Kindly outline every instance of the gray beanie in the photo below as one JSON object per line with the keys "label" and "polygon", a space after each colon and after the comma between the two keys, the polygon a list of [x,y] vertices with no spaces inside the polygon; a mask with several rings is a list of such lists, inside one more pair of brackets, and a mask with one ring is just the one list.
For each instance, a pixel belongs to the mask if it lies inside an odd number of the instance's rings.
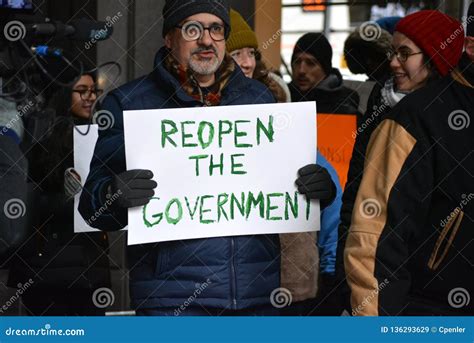
{"label": "gray beanie", "polygon": [[226,39],[230,32],[230,3],[226,0],[166,0],[165,6],[163,10],[163,16],[164,20],[163,29],[163,37],[173,28],[182,21],[190,16],[200,13],[209,13],[217,16],[223,21],[226,29]]}

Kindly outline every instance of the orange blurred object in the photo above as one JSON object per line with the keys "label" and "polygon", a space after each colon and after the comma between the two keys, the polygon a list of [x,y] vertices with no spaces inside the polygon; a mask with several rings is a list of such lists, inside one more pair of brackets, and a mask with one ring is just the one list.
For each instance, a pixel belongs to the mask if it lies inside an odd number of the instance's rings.
{"label": "orange blurred object", "polygon": [[315,12],[324,11],[326,10],[326,6],[322,4],[326,4],[326,0],[303,0],[303,10],[309,12]]}
{"label": "orange blurred object", "polygon": [[339,177],[342,189],[344,189],[347,181],[347,176],[357,133],[357,116],[352,114],[317,114],[317,121],[318,149],[323,156],[329,161],[336,171]]}

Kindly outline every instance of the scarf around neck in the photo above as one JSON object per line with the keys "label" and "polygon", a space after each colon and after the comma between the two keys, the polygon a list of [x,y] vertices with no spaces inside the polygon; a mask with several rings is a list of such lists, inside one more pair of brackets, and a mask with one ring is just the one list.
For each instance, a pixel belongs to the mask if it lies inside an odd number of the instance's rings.
{"label": "scarf around neck", "polygon": [[409,94],[409,92],[399,92],[395,91],[394,78],[389,78],[391,79],[387,80],[384,86],[381,91],[383,103],[391,108],[395,107],[405,96]]}

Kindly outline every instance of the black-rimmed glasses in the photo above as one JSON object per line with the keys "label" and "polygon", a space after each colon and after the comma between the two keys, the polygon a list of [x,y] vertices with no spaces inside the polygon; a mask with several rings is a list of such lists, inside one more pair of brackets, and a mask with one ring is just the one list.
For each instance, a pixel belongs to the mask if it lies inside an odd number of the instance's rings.
{"label": "black-rimmed glasses", "polygon": [[78,89],[71,91],[74,93],[78,93],[80,96],[82,100],[89,100],[92,96],[93,93],[97,99],[99,97],[103,94],[103,90],[101,89],[94,88],[90,88],[88,89]]}
{"label": "black-rimmed glasses", "polygon": [[177,25],[176,28],[180,29],[184,39],[188,41],[195,41],[200,39],[204,36],[204,31],[209,31],[210,37],[215,41],[221,41],[225,40],[225,26],[218,24],[212,24],[206,28],[202,23],[195,21],[189,21],[182,25]]}
{"label": "black-rimmed glasses", "polygon": [[391,61],[396,57],[397,57],[398,61],[402,63],[404,63],[412,56],[420,54],[423,54],[423,52],[419,52],[411,53],[407,51],[391,51],[387,53],[387,58],[390,62]]}

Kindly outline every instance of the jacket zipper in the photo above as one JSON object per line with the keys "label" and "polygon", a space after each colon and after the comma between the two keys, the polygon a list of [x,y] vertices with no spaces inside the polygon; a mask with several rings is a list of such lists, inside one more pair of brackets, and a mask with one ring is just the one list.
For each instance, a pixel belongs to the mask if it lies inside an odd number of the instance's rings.
{"label": "jacket zipper", "polygon": [[235,243],[234,238],[231,238],[231,268],[232,294],[232,301],[233,301],[232,305],[234,310],[238,309],[237,308],[236,292],[236,288],[235,261],[234,257]]}
{"label": "jacket zipper", "polygon": [[[234,238],[231,238],[231,283],[232,283],[231,287],[232,305],[233,310],[237,310],[236,289],[236,276],[235,263],[234,254],[235,246],[235,242]],[[202,107],[208,107],[208,106],[204,101],[201,101],[202,105]],[[201,99],[203,100],[203,95],[201,90],[198,86],[200,93]],[[223,105],[222,102],[221,105]]]}

